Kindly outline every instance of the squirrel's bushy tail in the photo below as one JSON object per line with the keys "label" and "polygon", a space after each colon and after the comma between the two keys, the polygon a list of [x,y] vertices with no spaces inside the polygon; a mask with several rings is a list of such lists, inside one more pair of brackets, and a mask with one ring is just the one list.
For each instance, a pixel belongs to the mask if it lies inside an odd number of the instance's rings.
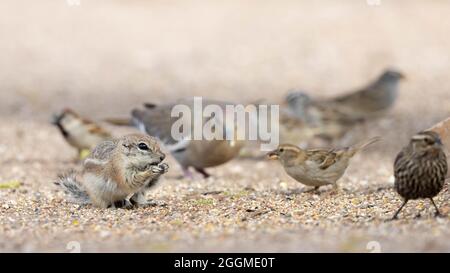
{"label": "squirrel's bushy tail", "polygon": [[64,191],[68,196],[68,200],[71,202],[81,204],[90,204],[91,202],[89,196],[80,183],[76,180],[76,176],[75,172],[71,172],[60,176],[58,180],[55,184],[61,186]]}

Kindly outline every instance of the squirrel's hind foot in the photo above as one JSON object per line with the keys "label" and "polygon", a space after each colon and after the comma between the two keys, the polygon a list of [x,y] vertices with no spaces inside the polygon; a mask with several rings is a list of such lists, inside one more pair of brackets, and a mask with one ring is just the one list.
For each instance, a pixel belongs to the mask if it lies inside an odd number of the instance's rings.
{"label": "squirrel's hind foot", "polygon": [[133,204],[128,200],[125,199],[123,200],[116,201],[109,206],[107,207],[110,208],[118,208],[129,209],[133,208]]}

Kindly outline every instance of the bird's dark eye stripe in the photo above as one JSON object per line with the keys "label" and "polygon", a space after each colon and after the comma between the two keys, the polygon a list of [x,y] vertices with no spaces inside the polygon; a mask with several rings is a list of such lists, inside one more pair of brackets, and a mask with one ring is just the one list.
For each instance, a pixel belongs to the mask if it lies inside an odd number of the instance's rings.
{"label": "bird's dark eye stripe", "polygon": [[149,146],[148,148],[147,144],[143,143],[139,143],[138,146],[139,149],[144,150],[149,150]]}

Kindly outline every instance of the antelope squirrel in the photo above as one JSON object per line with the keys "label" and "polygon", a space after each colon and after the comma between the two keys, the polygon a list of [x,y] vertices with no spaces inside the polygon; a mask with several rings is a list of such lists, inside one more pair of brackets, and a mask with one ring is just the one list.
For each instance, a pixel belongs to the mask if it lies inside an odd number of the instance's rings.
{"label": "antelope squirrel", "polygon": [[148,135],[142,134],[130,134],[117,139],[105,141],[96,146],[89,157],[84,162],[82,172],[78,175],[74,172],[62,176],[56,184],[61,186],[69,196],[70,201],[81,204],[92,204],[98,207],[105,208],[109,207],[122,208],[129,208],[135,206],[146,206],[152,204],[144,198],[146,191],[155,185],[161,175],[167,172],[169,166],[165,163],[160,163],[165,159],[165,154],[161,152],[156,139]]}

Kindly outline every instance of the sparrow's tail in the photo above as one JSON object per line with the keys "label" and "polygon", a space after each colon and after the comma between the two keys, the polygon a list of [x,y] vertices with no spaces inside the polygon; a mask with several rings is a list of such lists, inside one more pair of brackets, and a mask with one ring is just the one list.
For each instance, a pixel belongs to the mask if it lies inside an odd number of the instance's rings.
{"label": "sparrow's tail", "polygon": [[102,121],[104,121],[110,124],[120,126],[134,126],[134,125],[133,121],[129,118],[107,118]]}
{"label": "sparrow's tail", "polygon": [[89,196],[85,190],[83,189],[81,183],[76,180],[76,176],[74,172],[70,172],[70,173],[60,176],[58,180],[55,184],[61,186],[64,191],[68,197],[68,201],[79,204],[90,204],[91,202]]}
{"label": "sparrow's tail", "polygon": [[366,141],[354,145],[350,147],[349,146],[349,150],[351,154],[351,156],[355,155],[356,153],[365,149],[370,145],[381,140],[381,137],[377,136],[378,137],[374,137]]}

